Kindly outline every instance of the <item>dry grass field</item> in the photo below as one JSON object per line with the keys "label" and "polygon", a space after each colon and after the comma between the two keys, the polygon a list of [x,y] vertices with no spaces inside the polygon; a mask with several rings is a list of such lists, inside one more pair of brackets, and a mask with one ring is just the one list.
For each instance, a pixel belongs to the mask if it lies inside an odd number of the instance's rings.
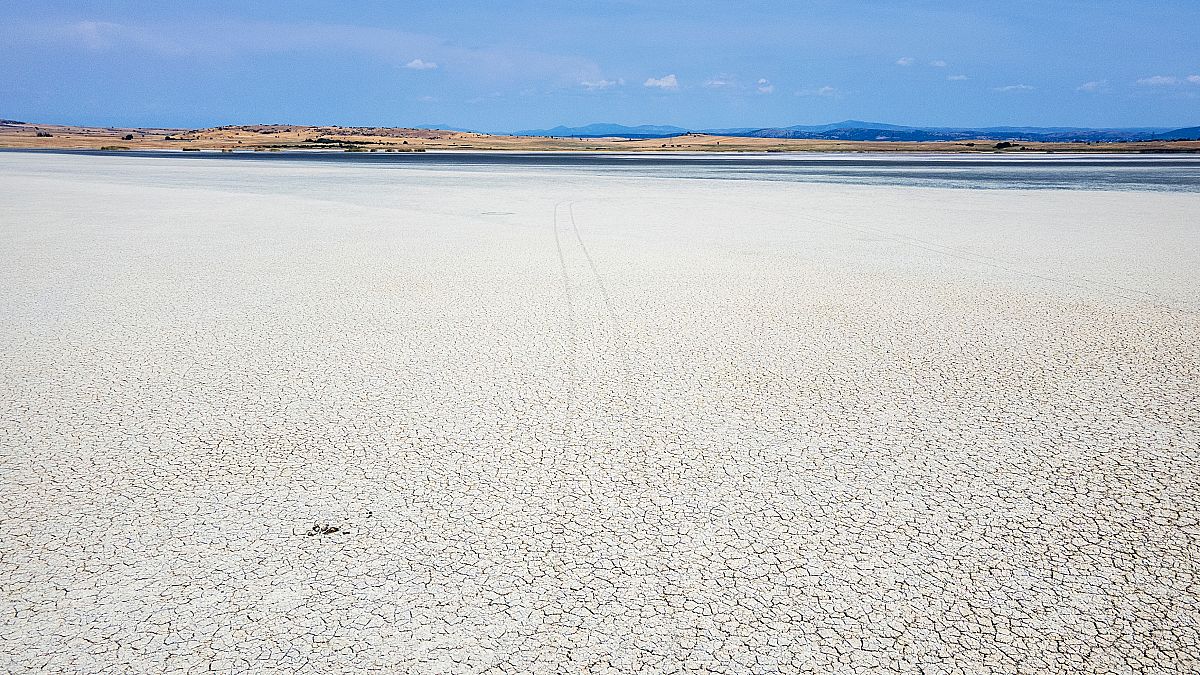
{"label": "dry grass field", "polygon": [[[177,150],[274,150],[323,149],[359,151],[490,150],[527,151],[597,151],[832,152],[996,152],[993,141],[902,142],[844,141],[729,137],[695,133],[671,138],[639,139],[606,138],[590,139],[551,137],[523,137],[413,128],[286,125],[252,125],[226,126],[195,130],[156,128],[105,128],[51,125],[0,121],[0,148]],[[1003,152],[1200,152],[1200,141],[1156,141],[1123,143],[1022,143]]]}

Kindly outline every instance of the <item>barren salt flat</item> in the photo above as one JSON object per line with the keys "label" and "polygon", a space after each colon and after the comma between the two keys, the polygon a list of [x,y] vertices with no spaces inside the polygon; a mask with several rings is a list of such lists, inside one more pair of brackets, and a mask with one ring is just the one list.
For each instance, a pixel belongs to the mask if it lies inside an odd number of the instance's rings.
{"label": "barren salt flat", "polygon": [[[1200,318],[1200,193],[1193,191],[952,188],[689,177],[572,167],[0,153],[0,670],[95,672],[781,672],[1194,672],[1200,668]],[[340,531],[310,535],[315,523]]]}

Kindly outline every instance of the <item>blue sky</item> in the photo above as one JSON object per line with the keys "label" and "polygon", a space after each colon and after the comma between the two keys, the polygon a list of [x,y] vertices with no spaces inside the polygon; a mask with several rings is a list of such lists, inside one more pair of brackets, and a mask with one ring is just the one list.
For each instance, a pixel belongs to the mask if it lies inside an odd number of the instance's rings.
{"label": "blue sky", "polygon": [[1200,124],[1200,0],[1045,0],[1041,2],[803,1],[688,2],[616,0],[589,2],[298,2],[21,2],[5,8],[0,42],[0,117],[51,123],[191,127],[233,123],[308,123],[397,126],[434,123],[497,131],[599,122],[671,124],[689,127],[756,126],[820,123],[850,118],[918,125],[1192,126]]}

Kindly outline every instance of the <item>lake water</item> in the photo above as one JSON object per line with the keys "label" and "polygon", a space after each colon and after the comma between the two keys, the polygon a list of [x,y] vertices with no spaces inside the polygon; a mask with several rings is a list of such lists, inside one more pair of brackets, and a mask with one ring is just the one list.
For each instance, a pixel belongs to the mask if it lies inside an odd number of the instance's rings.
{"label": "lake water", "polygon": [[649,178],[684,178],[702,180],[755,180],[980,189],[1056,189],[1200,192],[1200,155],[1082,155],[1078,154],[990,155],[770,153],[708,154],[694,153],[649,153],[627,154],[605,153],[439,151],[420,153],[352,153],[328,151],[252,152],[214,152],[144,151],[112,152],[85,150],[61,151],[10,151],[15,152],[48,152],[130,158],[147,157],[185,159],[201,162],[217,160],[226,161],[302,163],[330,163],[430,170],[530,171],[545,170],[582,174],[596,173]]}

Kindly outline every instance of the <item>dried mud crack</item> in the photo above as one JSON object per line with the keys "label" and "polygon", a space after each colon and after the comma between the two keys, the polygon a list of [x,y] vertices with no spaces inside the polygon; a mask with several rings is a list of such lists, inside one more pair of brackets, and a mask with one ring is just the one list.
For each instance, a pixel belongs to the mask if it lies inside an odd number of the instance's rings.
{"label": "dried mud crack", "polygon": [[739,174],[739,180],[631,177],[625,169],[377,166],[359,163],[0,153],[0,672],[665,673],[1190,673],[1200,671],[1200,235],[1197,193],[946,189],[796,183]]}

